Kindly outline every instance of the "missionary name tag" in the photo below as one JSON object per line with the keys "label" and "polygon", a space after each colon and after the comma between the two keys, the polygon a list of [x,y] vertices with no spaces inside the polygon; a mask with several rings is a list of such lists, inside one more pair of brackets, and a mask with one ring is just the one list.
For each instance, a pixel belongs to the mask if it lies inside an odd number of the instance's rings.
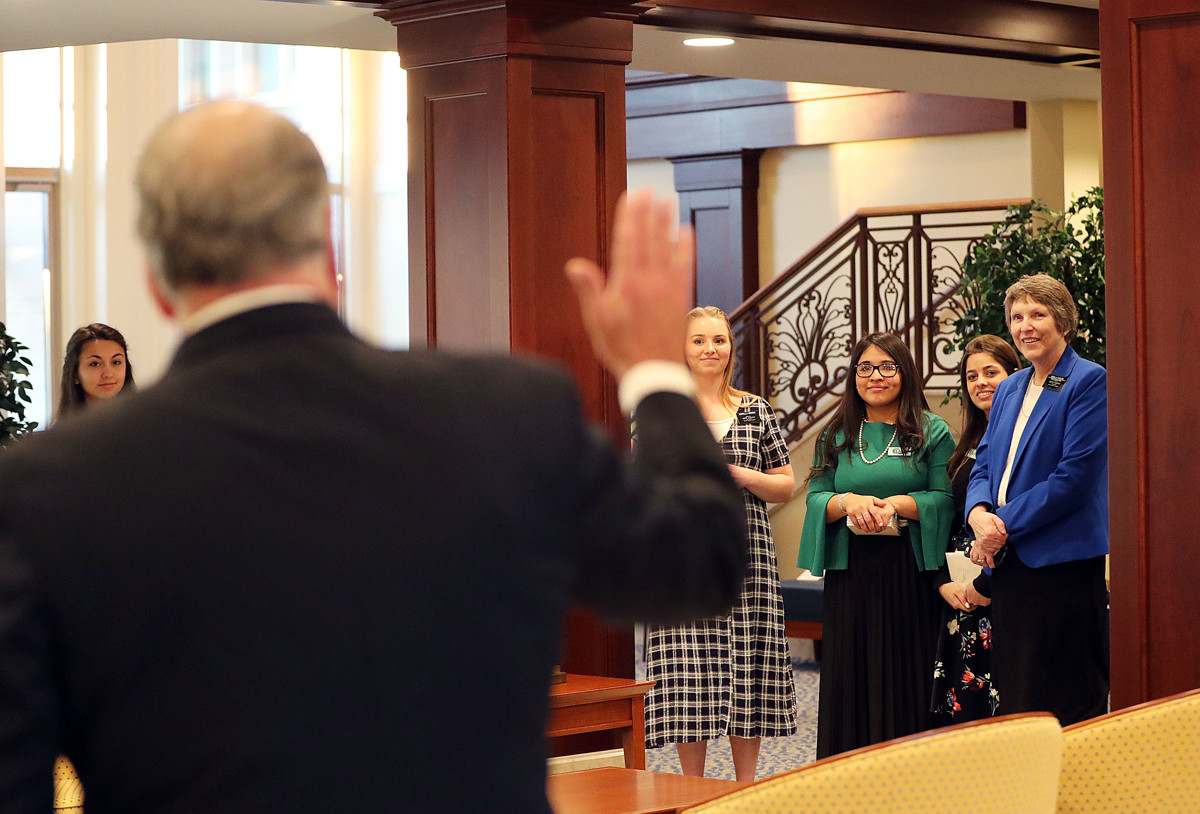
{"label": "missionary name tag", "polygon": [[1044,389],[1054,391],[1061,391],[1067,382],[1069,378],[1053,375],[1049,375],[1044,385]]}
{"label": "missionary name tag", "polygon": [[738,424],[749,425],[756,425],[760,424],[761,418],[757,410],[753,407],[742,407],[737,410],[736,416]]}
{"label": "missionary name tag", "polygon": [[888,457],[905,457],[906,453],[902,446],[892,446],[887,448],[887,452],[886,453]]}

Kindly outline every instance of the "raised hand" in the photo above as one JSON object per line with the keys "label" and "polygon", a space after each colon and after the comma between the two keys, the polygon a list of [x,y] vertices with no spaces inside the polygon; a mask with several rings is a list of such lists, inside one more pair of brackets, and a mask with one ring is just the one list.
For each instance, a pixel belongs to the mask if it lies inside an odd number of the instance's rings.
{"label": "raised hand", "polygon": [[618,378],[636,363],[654,359],[683,362],[685,315],[692,303],[694,272],[694,238],[690,228],[678,226],[673,206],[668,200],[657,198],[651,189],[641,189],[622,197],[617,206],[608,276],[594,261],[576,257],[566,263],[565,271],[579,299],[584,325],[598,359]]}

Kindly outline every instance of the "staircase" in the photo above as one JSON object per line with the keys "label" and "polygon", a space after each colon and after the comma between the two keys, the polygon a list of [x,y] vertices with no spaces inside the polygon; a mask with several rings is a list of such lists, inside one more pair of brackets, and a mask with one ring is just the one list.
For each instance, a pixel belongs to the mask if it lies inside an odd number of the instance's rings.
{"label": "staircase", "polygon": [[1023,204],[1025,199],[966,203],[860,209],[803,258],[749,298],[729,317],[739,355],[736,386],[768,398],[775,408],[789,445],[794,445],[829,417],[841,396],[852,349],[858,337],[874,331],[893,331],[905,339],[928,391],[956,388],[958,360],[953,323],[964,307],[957,295],[962,263],[977,242],[989,234],[994,224],[1004,219],[1007,206]]}

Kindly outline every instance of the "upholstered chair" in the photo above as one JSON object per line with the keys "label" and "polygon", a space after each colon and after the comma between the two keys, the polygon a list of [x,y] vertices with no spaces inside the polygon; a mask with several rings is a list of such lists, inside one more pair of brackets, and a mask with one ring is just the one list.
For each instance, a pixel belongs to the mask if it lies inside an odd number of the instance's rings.
{"label": "upholstered chair", "polygon": [[54,809],[57,814],[84,814],[83,803],[84,799],[83,788],[72,763],[65,756],[60,756],[57,760],[54,770]]}
{"label": "upholstered chair", "polygon": [[1062,814],[1080,814],[1095,812],[1137,814],[1193,814],[1200,811],[1200,688],[1189,692],[1149,702],[1075,724],[1064,729],[1064,754],[1058,799],[1058,811]]}
{"label": "upholstered chair", "polygon": [[689,814],[782,814],[789,811],[810,814],[930,814],[934,812],[969,812],[973,814],[1051,814],[1055,809],[1063,733],[1056,719],[1048,713],[1024,713],[948,727],[833,756],[785,774],[777,775],[688,810]]}

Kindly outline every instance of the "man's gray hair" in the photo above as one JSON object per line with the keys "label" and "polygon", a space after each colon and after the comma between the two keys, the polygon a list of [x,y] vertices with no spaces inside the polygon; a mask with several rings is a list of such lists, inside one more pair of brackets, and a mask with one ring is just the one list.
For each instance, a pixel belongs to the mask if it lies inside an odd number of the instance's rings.
{"label": "man's gray hair", "polygon": [[[137,230],[147,247],[154,270],[168,290],[176,291],[198,285],[233,284],[251,279],[275,267],[311,257],[327,246],[329,189],[324,164],[313,142],[285,117],[244,102],[217,102],[180,113],[158,129],[139,161],[136,184],[141,199]],[[208,107],[218,116],[194,115]]]}

